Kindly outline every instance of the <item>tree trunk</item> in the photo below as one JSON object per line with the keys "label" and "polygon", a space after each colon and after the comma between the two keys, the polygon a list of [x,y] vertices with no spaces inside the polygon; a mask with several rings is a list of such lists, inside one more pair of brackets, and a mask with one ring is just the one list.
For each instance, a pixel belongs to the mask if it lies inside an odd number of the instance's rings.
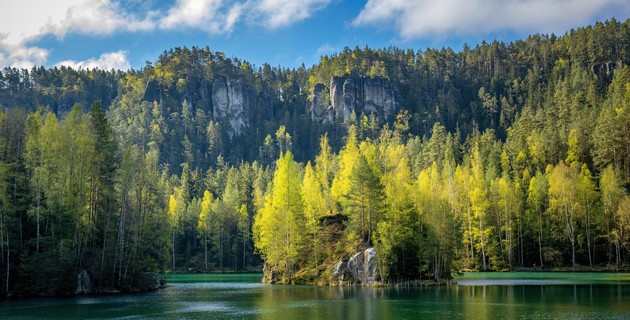
{"label": "tree trunk", "polygon": [[206,271],[208,268],[208,240],[207,231],[204,235],[204,246],[205,266]]}
{"label": "tree trunk", "polygon": [[247,239],[246,234],[243,238],[243,249],[242,266],[242,270],[245,270],[246,262],[246,241]]}
{"label": "tree trunk", "polygon": [[468,230],[470,246],[470,262],[471,264],[474,263],[474,242],[472,228],[472,222],[470,214],[470,209],[467,210]]}
{"label": "tree trunk", "polygon": [[576,261],[575,256],[576,258],[575,251],[575,239],[572,238],[571,240],[572,254],[572,264],[574,269],[576,266]]}
{"label": "tree trunk", "polygon": [[486,264],[485,249],[483,234],[483,228],[481,220],[481,218],[479,222],[480,236],[481,247],[482,259],[483,269],[485,272],[487,268]]}
{"label": "tree trunk", "polygon": [[9,232],[6,233],[7,237],[7,256],[6,263],[7,261],[6,274],[6,284],[5,291],[7,295],[9,293],[10,273],[10,245],[9,240],[10,240],[9,236]]}
{"label": "tree trunk", "polygon": [[590,216],[588,212],[589,207],[588,209],[587,207],[586,220],[586,235],[588,254],[589,262],[589,266],[592,267],[593,265],[591,248],[591,244],[590,225]]}
{"label": "tree trunk", "polygon": [[541,270],[544,265],[543,261],[542,246],[542,220],[541,213],[539,212],[538,217],[539,222],[538,224],[539,230],[538,239],[539,251],[539,255]]}
{"label": "tree trunk", "polygon": [[174,271],[175,267],[175,228],[173,228],[172,233],[172,268]]}

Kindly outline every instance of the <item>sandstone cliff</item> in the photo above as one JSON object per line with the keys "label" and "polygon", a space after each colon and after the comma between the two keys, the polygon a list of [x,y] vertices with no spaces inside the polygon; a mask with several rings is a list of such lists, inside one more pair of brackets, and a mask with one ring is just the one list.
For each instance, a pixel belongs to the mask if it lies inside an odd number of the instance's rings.
{"label": "sandstone cliff", "polygon": [[255,99],[252,94],[251,85],[247,84],[241,79],[229,79],[223,76],[217,76],[212,79],[198,79],[183,93],[175,91],[173,88],[166,88],[156,80],[151,80],[147,82],[143,95],[142,100],[145,101],[162,103],[165,96],[169,96],[173,97],[178,101],[187,101],[191,104],[193,109],[200,108],[206,112],[212,114],[212,120],[220,122],[230,139],[243,133],[245,129],[250,126],[250,120],[249,115]]}
{"label": "sandstone cliff", "polygon": [[227,79],[224,77],[216,77],[213,82],[212,89],[213,119],[218,122],[222,123],[229,137],[231,138],[242,133],[245,128],[249,127],[249,118],[248,116],[250,108],[249,101],[241,79]]}
{"label": "sandstone cliff", "polygon": [[342,77],[333,77],[330,82],[329,89],[329,99],[326,99],[326,87],[322,84],[316,84],[314,88],[310,103],[310,113],[314,122],[322,124],[332,123],[334,121],[340,121],[347,117],[354,112],[356,114],[376,114],[382,119],[387,119],[396,112],[399,106],[397,96],[396,87],[387,79],[379,77],[373,78],[358,76],[344,76]]}

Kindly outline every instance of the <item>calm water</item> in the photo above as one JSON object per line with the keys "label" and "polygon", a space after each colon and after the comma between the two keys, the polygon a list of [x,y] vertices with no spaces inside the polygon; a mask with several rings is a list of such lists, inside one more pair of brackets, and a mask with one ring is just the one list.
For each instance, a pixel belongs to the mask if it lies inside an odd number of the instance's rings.
{"label": "calm water", "polygon": [[354,288],[264,285],[259,283],[261,276],[257,274],[239,275],[170,275],[168,288],[160,291],[138,294],[68,298],[47,298],[20,300],[0,300],[0,319],[74,318],[89,319],[107,318],[150,319],[388,319],[580,319],[630,319],[630,278],[627,274],[518,273],[480,273],[465,275],[458,280],[459,285],[425,288]]}

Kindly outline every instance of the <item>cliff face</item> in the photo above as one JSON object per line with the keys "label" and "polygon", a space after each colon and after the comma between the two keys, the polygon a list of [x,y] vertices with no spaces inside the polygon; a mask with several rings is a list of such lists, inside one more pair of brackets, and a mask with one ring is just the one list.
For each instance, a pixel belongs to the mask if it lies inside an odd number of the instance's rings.
{"label": "cliff face", "polygon": [[191,103],[194,109],[200,108],[206,112],[211,112],[213,120],[222,124],[223,127],[230,139],[243,133],[250,125],[249,113],[255,99],[256,98],[252,97],[251,86],[246,83],[241,79],[229,79],[223,76],[217,76],[210,80],[204,79],[199,79],[193,87],[183,93],[178,93],[168,88],[162,87],[158,81],[154,80],[148,81],[143,94],[142,100],[151,102],[155,101],[161,103],[164,97],[164,92],[174,95],[178,101],[186,100]]}
{"label": "cliff face", "polygon": [[310,109],[311,117],[315,122],[319,124],[324,125],[332,124],[334,115],[332,106],[328,102],[326,89],[323,84],[316,84],[314,87],[313,94],[312,98],[310,102]]}
{"label": "cliff face", "polygon": [[223,77],[216,77],[213,82],[212,89],[213,119],[218,122],[222,123],[229,137],[231,138],[242,133],[244,129],[249,127],[249,119],[248,115],[250,108],[246,93],[242,80],[227,79]]}
{"label": "cliff face", "polygon": [[350,115],[353,111],[357,114],[363,113],[368,114],[373,113],[378,115],[381,119],[386,119],[396,112],[399,106],[397,98],[397,94],[395,86],[387,79],[378,77],[374,78],[351,76],[346,76],[342,77],[333,77],[329,85],[330,99],[330,104],[326,105],[325,92],[325,88],[323,84],[316,84],[314,88],[313,96],[310,102],[312,119],[317,123],[324,124],[335,121],[340,121]]}

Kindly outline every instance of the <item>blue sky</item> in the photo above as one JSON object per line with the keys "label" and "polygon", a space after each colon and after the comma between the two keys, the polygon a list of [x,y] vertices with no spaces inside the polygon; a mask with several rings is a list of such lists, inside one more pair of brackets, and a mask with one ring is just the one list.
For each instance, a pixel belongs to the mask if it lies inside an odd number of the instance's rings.
{"label": "blue sky", "polygon": [[624,0],[172,0],[0,0],[0,67],[19,67],[67,65],[77,68],[125,69],[143,67],[146,61],[153,62],[165,50],[175,47],[208,46],[213,50],[250,61],[258,66],[266,62],[274,66],[297,67],[303,62],[307,67],[319,61],[319,56],[340,51],[346,46],[381,48],[391,46],[416,49],[451,47],[458,51],[465,42],[472,46],[484,40],[489,41],[495,39],[510,41],[535,33],[563,33],[568,30],[614,17],[624,22],[630,15],[630,1]]}

